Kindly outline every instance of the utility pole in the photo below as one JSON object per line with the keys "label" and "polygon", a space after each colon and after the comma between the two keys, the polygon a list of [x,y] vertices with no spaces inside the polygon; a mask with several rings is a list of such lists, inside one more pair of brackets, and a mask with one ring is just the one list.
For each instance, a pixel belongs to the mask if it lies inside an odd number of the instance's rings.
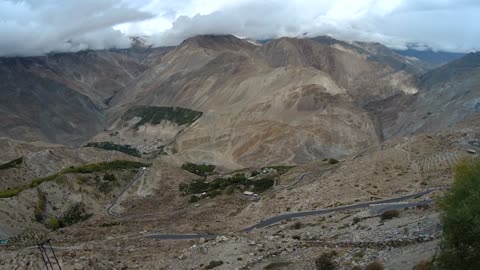
{"label": "utility pole", "polygon": [[[51,245],[51,239],[47,239],[47,240],[37,244],[37,246],[41,254],[41,256],[46,268],[46,270],[54,270],[59,269],[57,270],[62,270],[61,266],[59,262],[52,246]],[[53,258],[52,261],[50,258],[53,254]],[[54,268],[54,266],[55,265],[58,267]],[[53,259],[55,260],[52,264]],[[50,256],[49,255],[50,252]]]}

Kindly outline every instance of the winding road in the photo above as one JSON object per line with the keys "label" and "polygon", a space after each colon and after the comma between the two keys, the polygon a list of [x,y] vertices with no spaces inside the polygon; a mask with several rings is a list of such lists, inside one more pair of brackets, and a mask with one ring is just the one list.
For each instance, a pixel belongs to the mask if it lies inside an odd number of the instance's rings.
{"label": "winding road", "polygon": [[146,169],[141,169],[140,172],[140,174],[129,182],[129,184],[125,186],[123,190],[116,196],[115,197],[111,204],[107,209],[107,213],[110,215],[114,215],[114,213],[112,211],[117,205],[118,200],[127,192],[127,190],[131,188],[136,181],[137,181],[145,175],[145,173]]}
{"label": "winding road", "polygon": [[[373,205],[377,205],[373,212],[383,212],[387,210],[407,208],[408,207],[414,207],[418,205],[424,205],[431,204],[433,201],[429,199],[417,202],[403,202],[406,200],[421,197],[436,190],[445,189],[445,187],[438,187],[429,189],[419,192],[399,197],[375,201],[364,202],[356,204],[324,209],[283,214],[271,217],[247,228],[241,231],[249,232],[255,229],[260,229],[280,222],[286,220],[294,218],[300,218],[310,216],[327,214],[341,211],[365,208]],[[150,234],[145,236],[144,238],[164,240],[184,240],[204,238],[215,238],[218,234]]]}

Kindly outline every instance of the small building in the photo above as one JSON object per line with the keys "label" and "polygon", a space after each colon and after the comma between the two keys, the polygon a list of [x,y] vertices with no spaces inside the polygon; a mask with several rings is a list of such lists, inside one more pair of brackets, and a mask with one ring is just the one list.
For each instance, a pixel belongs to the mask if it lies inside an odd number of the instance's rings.
{"label": "small building", "polygon": [[253,192],[249,191],[245,191],[244,190],[243,195],[249,196],[253,196],[255,194]]}

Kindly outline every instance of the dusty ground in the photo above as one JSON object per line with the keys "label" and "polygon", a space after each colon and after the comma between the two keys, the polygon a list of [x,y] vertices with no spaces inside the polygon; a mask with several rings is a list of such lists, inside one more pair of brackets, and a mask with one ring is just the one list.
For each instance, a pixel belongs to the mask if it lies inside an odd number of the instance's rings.
{"label": "dusty ground", "polygon": [[[448,132],[396,139],[349,157],[337,164],[321,161],[293,168],[278,178],[275,187],[264,194],[259,201],[245,201],[239,193],[203,199],[196,203],[188,203],[189,196],[183,196],[177,187],[180,182],[187,182],[198,177],[160,160],[155,160],[145,174],[121,198],[113,216],[105,212],[112,200],[95,196],[96,191],[81,187],[77,191],[63,188],[52,182],[38,186],[66,201],[73,199],[59,196],[65,191],[82,194],[82,200],[96,206],[88,208],[95,214],[86,221],[52,232],[34,222],[22,239],[33,239],[34,235],[45,238],[51,238],[64,269],[204,269],[213,261],[223,261],[216,269],[314,269],[314,260],[324,252],[335,250],[338,254],[334,259],[341,269],[362,269],[368,263],[378,260],[389,269],[410,269],[419,261],[431,258],[436,252],[441,231],[438,209],[433,206],[401,210],[398,218],[383,221],[370,208],[286,221],[245,234],[242,229],[274,215],[292,212],[317,209],[401,196],[434,187],[448,186],[451,182],[451,167],[457,160],[470,155],[466,150],[470,148],[480,150],[474,142],[480,140],[478,129],[460,128]],[[42,269],[39,253],[33,241],[24,241],[1,249],[0,269]],[[224,236],[209,240],[156,240],[143,237],[154,233],[167,234],[198,233],[220,234]],[[33,191],[25,191],[24,204],[34,204]],[[108,196],[114,197],[130,180],[125,179],[119,187],[111,191]],[[26,208],[16,214],[31,219],[32,213]],[[433,193],[411,201],[431,198],[437,195]],[[78,180],[73,176],[66,182]],[[0,200],[0,206],[5,205],[5,200]]]}

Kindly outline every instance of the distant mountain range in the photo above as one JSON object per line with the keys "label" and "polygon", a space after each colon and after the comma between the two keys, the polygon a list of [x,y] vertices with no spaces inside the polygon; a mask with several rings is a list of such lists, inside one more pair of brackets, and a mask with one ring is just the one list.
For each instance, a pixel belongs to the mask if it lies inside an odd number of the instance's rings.
{"label": "distant mountain range", "polygon": [[[140,45],[126,50],[90,51],[34,57],[0,58],[0,112],[0,135],[28,141],[42,141],[79,146],[87,143],[112,149],[123,149],[141,155],[169,155],[182,161],[207,162],[232,167],[253,166],[257,164],[297,164],[334,156],[348,155],[370,146],[378,145],[386,138],[427,130],[434,131],[456,123],[479,110],[479,54],[466,55],[428,52],[396,51],[378,43],[340,41],[327,36],[306,39],[286,38],[273,39],[260,44],[228,35],[203,35],[187,39],[177,47],[155,48]],[[433,68],[455,58],[461,58],[437,68]]]}

